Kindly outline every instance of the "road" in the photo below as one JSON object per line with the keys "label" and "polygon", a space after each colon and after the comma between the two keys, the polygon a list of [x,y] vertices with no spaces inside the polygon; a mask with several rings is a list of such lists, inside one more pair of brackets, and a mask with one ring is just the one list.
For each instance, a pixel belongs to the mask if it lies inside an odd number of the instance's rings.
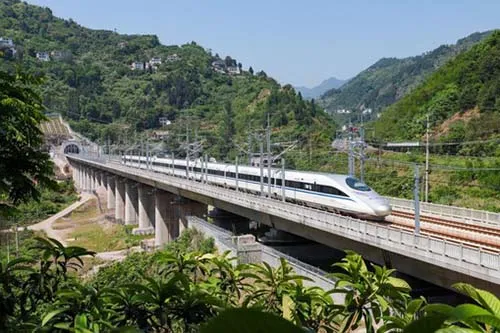
{"label": "road", "polygon": [[45,220],[33,225],[27,227],[30,230],[39,231],[43,231],[46,233],[47,237],[52,238],[57,240],[66,246],[67,244],[63,238],[64,230],[56,230],[52,228],[52,223],[62,217],[67,215],[94,197],[94,194],[85,193],[81,193],[80,200],[72,204],[61,211],[50,217]]}

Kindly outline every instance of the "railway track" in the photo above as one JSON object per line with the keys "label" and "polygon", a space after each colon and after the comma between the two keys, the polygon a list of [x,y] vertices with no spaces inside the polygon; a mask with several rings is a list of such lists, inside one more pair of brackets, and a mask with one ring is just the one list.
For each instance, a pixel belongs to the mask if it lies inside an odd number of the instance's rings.
{"label": "railway track", "polygon": [[[421,221],[453,228],[473,232],[477,232],[482,234],[491,236],[500,237],[500,229],[493,228],[489,227],[478,226],[467,224],[462,223],[457,221],[448,220],[443,218],[432,216],[421,215],[420,218]],[[414,219],[414,213],[400,211],[392,211],[392,216]]]}
{"label": "railway track", "polygon": [[[422,234],[438,238],[479,247],[491,250],[496,252],[500,252],[500,230],[486,227],[468,225],[455,221],[451,221],[436,217],[426,216],[421,216],[421,220],[423,223],[420,228]],[[412,224],[403,222],[397,219],[391,221],[392,227],[407,230],[414,230],[414,226]],[[393,211],[392,216],[402,218],[409,220],[414,220],[414,214],[405,212]],[[436,229],[440,227],[446,227],[441,229]]]}

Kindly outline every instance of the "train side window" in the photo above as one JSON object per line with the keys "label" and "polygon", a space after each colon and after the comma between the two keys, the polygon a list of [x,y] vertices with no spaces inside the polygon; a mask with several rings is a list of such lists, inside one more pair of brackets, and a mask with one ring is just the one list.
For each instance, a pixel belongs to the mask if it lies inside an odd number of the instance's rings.
{"label": "train side window", "polygon": [[303,185],[304,189],[309,190],[311,191],[313,187],[312,184],[304,183]]}

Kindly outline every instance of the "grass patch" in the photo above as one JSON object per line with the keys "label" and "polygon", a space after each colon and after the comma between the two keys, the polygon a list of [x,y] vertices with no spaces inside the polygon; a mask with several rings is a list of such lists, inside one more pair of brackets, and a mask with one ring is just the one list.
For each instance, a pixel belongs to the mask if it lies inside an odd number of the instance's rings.
{"label": "grass patch", "polygon": [[77,226],[74,231],[70,234],[70,238],[75,239],[70,242],[71,245],[80,246],[96,252],[116,251],[129,248],[140,244],[141,240],[150,238],[154,235],[141,236],[143,235],[132,235],[131,231],[136,226],[125,226],[104,222],[103,224],[95,223],[91,223]]}

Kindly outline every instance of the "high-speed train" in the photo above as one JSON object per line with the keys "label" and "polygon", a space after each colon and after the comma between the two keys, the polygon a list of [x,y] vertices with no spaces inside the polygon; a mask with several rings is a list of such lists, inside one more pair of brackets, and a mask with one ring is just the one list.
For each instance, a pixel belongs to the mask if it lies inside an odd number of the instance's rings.
{"label": "high-speed train", "polygon": [[[275,198],[282,198],[283,191],[287,201],[293,202],[333,212],[357,216],[361,218],[381,219],[391,214],[391,207],[387,201],[365,184],[353,177],[344,175],[290,170],[285,170],[285,188],[283,188],[283,173],[281,169],[271,168],[271,196]],[[206,162],[200,159],[187,162],[186,160],[167,158],[152,157],[146,162],[146,158],[133,155],[123,155],[122,163],[136,167],[146,168],[148,162],[148,168],[154,171],[192,179],[230,188],[237,188],[242,191],[257,193],[261,193],[261,168],[252,166],[239,165],[236,171],[236,165],[210,162]],[[268,196],[268,168],[263,167],[263,194]]]}

